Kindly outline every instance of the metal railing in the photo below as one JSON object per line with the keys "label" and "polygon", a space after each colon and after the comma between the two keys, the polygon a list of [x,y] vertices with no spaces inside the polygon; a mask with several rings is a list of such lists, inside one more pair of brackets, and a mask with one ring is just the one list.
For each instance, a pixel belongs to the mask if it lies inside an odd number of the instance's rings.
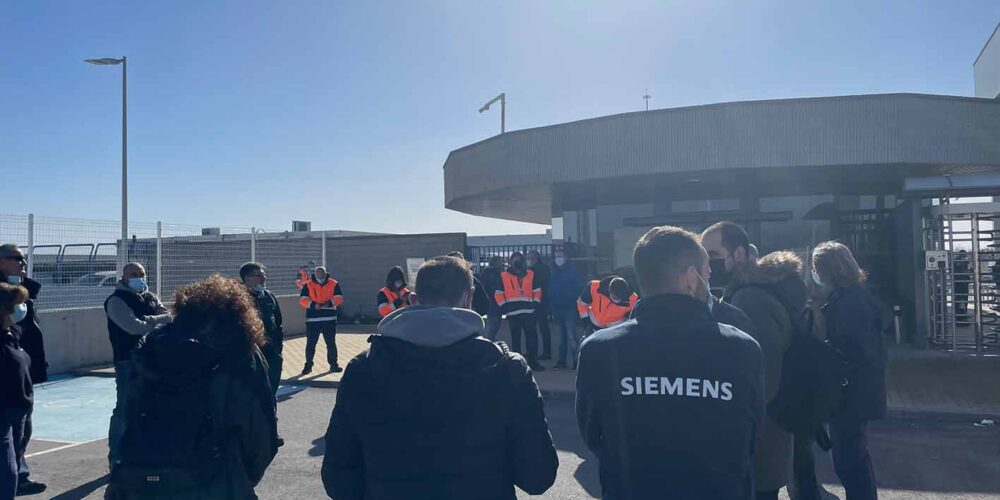
{"label": "metal railing", "polygon": [[99,307],[113,290],[118,277],[118,257],[123,250],[129,260],[145,265],[149,286],[166,301],[171,301],[178,287],[217,273],[237,279],[239,267],[245,262],[254,260],[268,267],[269,289],[280,295],[297,293],[296,281],[299,269],[325,263],[326,232],[279,232],[250,228],[223,228],[203,234],[202,227],[176,224],[130,222],[128,226],[129,239],[122,246],[120,222],[111,221],[41,217],[33,215],[0,215],[0,243],[16,243],[28,256],[28,274],[45,287],[37,303],[40,310]]}

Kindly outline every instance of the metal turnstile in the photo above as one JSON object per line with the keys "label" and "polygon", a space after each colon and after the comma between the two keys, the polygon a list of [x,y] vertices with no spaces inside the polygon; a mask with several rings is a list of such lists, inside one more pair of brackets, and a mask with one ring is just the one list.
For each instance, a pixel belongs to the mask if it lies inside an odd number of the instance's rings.
{"label": "metal turnstile", "polygon": [[1000,323],[997,288],[1000,275],[1000,225],[1000,204],[982,204],[952,205],[944,204],[931,207],[930,215],[924,218],[925,281],[930,344],[948,350],[994,351],[1000,349]]}

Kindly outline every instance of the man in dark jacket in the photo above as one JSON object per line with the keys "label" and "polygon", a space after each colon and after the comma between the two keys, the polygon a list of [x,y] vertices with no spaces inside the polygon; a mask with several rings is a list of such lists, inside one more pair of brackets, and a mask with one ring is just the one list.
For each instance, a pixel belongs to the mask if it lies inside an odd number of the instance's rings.
{"label": "man in dark jacket", "polygon": [[[35,303],[42,284],[27,277],[26,259],[22,250],[13,244],[2,244],[0,248],[0,280],[9,284],[22,286],[30,293],[26,303],[27,315],[17,323],[19,334],[18,343],[30,360],[29,372],[32,383],[36,384],[47,381],[47,368],[42,333],[39,325]],[[46,490],[46,485],[30,480],[31,471],[22,453],[18,465],[18,491],[24,494],[35,494]],[[22,438],[25,445],[29,442],[32,434],[32,412],[30,407],[24,421]]]}
{"label": "man in dark jacket", "polygon": [[515,500],[514,485],[534,496],[545,492],[554,482],[558,461],[544,413],[542,399],[525,358],[479,336],[485,327],[482,318],[471,310],[472,276],[466,263],[453,257],[439,257],[425,262],[416,276],[417,305],[397,311],[382,320],[368,350],[352,360],[346,367],[328,429],[321,477],[328,495],[337,500]]}
{"label": "man in dark jacket", "polygon": [[[783,356],[790,344],[799,316],[791,311],[801,312],[805,309],[807,294],[805,284],[801,277],[802,262],[795,254],[788,252],[776,252],[755,261],[750,258],[749,236],[741,227],[731,222],[720,222],[707,229],[702,235],[702,243],[712,260],[713,283],[724,290],[723,300],[739,308],[749,317],[754,327],[753,335],[762,348],[765,368],[765,398],[769,402],[777,392],[781,376]],[[759,499],[776,499],[779,490],[789,482],[792,467],[793,447],[792,436],[781,428],[772,418],[766,417],[757,437],[754,461],[755,480]]]}
{"label": "man in dark jacket", "polygon": [[18,325],[22,334],[21,343],[22,347],[31,359],[31,373],[32,381],[36,384],[46,382],[48,364],[46,360],[42,333],[39,323],[35,304],[42,286],[39,282],[27,277],[26,259],[22,250],[13,244],[0,245],[0,281],[25,287],[29,293],[29,299],[27,303],[28,311],[27,316]]}
{"label": "man in dark jacket", "polygon": [[636,305],[632,320],[590,335],[581,346],[577,384],[576,414],[586,445],[599,457],[603,499],[750,500],[755,495],[751,461],[756,427],[764,411],[761,349],[755,340],[735,327],[714,322],[709,311],[709,258],[693,233],[665,225],[648,231],[638,242],[634,252],[635,270],[645,298]]}
{"label": "man in dark jacket", "polygon": [[283,338],[284,338],[282,313],[276,296],[266,288],[266,268],[257,262],[248,262],[242,265],[239,272],[242,282],[250,291],[256,302],[265,331],[268,342],[261,350],[266,361],[268,369],[268,378],[272,391],[276,394],[281,380],[283,361]]}
{"label": "man in dark jacket", "polygon": [[160,325],[170,323],[172,317],[157,296],[148,289],[145,270],[141,264],[133,262],[125,265],[121,279],[116,285],[115,292],[105,300],[104,306],[113,354],[117,399],[116,405],[111,416],[109,434],[109,459],[112,464],[116,461],[119,442],[124,432],[124,405],[133,370],[131,355],[141,338]]}
{"label": "man in dark jacket", "polygon": [[578,317],[577,304],[577,299],[583,286],[583,280],[564,250],[557,250],[554,254],[554,263],[549,284],[549,299],[552,312],[560,331],[560,343],[556,368],[576,367],[579,340],[577,330]]}
{"label": "man in dark jacket", "polygon": [[547,295],[548,295],[551,276],[551,269],[544,261],[537,250],[532,250],[527,253],[526,257],[528,266],[534,273],[537,285],[542,291],[542,298],[536,307],[535,314],[538,330],[542,343],[542,352],[538,359],[541,360],[551,360],[551,348],[552,344],[551,340],[551,329],[549,321],[549,310],[550,300]]}

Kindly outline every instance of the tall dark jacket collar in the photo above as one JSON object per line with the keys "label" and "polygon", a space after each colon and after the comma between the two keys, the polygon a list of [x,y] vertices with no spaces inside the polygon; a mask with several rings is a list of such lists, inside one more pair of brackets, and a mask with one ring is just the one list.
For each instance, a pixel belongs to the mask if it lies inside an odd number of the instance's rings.
{"label": "tall dark jacket collar", "polygon": [[705,303],[688,295],[678,294],[662,294],[644,298],[639,301],[633,310],[631,317],[641,323],[675,323],[702,322],[709,323],[714,322]]}

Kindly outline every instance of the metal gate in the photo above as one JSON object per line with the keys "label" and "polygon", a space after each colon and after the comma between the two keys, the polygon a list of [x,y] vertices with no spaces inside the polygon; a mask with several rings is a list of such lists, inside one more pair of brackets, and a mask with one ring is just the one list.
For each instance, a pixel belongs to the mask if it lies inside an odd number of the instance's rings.
{"label": "metal gate", "polygon": [[924,218],[925,279],[930,344],[948,350],[994,351],[1000,348],[1000,317],[998,313],[998,291],[1000,244],[1000,204],[984,204],[950,205],[945,203],[931,208],[931,214]]}

